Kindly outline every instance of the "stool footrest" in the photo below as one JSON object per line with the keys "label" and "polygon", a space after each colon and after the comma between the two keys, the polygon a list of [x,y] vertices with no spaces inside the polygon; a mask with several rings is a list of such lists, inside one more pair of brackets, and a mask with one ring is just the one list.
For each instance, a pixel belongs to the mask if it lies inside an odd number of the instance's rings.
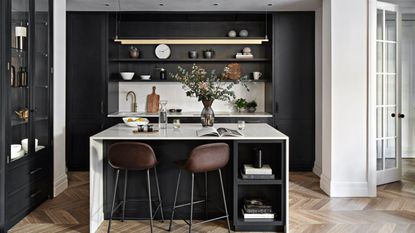
{"label": "stool footrest", "polygon": [[[175,209],[191,205],[190,201],[189,203],[179,204],[181,205],[176,205],[174,209]],[[198,201],[194,201],[193,204],[198,204],[203,203],[206,201],[204,200],[200,200]]]}

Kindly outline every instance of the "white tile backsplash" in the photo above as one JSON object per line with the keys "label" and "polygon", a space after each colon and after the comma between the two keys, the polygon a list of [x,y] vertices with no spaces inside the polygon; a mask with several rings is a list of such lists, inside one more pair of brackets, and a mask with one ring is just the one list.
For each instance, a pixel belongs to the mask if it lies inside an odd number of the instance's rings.
{"label": "white tile backsplash", "polygon": [[[152,86],[156,86],[156,93],[160,96],[160,100],[168,100],[167,108],[179,108],[183,109],[183,112],[198,111],[202,111],[202,103],[197,101],[196,97],[187,97],[181,83],[175,82],[156,83],[154,82],[119,82],[119,112],[131,112],[131,99],[126,102],[126,95],[128,91],[134,91],[137,96],[138,112],[146,111],[147,95],[151,94],[152,90]],[[248,101],[254,100],[258,103],[257,110],[259,112],[264,112],[265,92],[265,83],[261,82],[256,83],[249,83],[248,86],[250,90],[249,93],[242,85],[238,84],[233,87],[237,98],[244,98]],[[234,111],[233,104],[227,102],[215,100],[212,107],[215,111],[231,112]]]}

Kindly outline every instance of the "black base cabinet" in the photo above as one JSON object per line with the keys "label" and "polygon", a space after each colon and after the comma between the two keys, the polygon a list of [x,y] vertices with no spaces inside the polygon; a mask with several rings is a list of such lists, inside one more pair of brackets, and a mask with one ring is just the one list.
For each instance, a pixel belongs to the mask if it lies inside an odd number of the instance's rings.
{"label": "black base cabinet", "polygon": [[52,41],[53,9],[52,0],[5,0],[0,2],[0,78],[0,89],[1,94],[0,107],[0,232],[6,232],[33,210],[46,200],[53,197],[53,119],[52,115],[53,77],[53,46]]}

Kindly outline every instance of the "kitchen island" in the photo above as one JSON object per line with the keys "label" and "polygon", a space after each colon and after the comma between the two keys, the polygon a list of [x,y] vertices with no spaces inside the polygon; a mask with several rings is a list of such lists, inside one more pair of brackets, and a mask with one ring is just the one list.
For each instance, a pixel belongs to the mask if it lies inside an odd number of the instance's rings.
{"label": "kitchen island", "polygon": [[[288,176],[287,172],[288,164],[288,137],[267,124],[259,123],[255,124],[246,124],[245,130],[241,130],[243,137],[196,137],[196,131],[201,128],[201,124],[182,124],[180,129],[174,129],[170,123],[167,129],[152,133],[133,133],[134,128],[127,127],[123,124],[118,124],[95,135],[90,138],[90,232],[95,232],[103,221],[108,218],[110,204],[114,186],[114,170],[108,165],[107,152],[109,145],[116,142],[133,140],[146,143],[153,147],[159,163],[157,168],[165,216],[170,216],[174,195],[174,189],[178,171],[174,164],[176,160],[186,159],[192,149],[199,145],[214,142],[223,142],[229,144],[231,151],[231,158],[228,164],[223,170],[226,196],[228,201],[228,207],[234,229],[240,231],[286,231],[288,222]],[[276,214],[274,220],[265,222],[244,221],[241,212],[244,199],[253,197],[267,200],[273,207]],[[241,176],[241,167],[252,162],[254,151],[259,146],[263,152],[263,163],[271,166],[276,179],[268,180],[244,180]],[[145,196],[145,184],[141,172],[136,172],[128,177],[128,184],[127,199],[132,198],[137,199]],[[127,202],[126,211],[126,219],[136,219],[145,217],[147,207]],[[216,178],[216,174],[211,174],[208,181],[209,199],[217,204],[221,200]],[[203,191],[203,177],[198,177],[196,181],[196,196]],[[178,202],[183,202],[190,198],[190,193],[182,192],[178,198]],[[233,129],[237,128],[237,124],[215,124],[216,128],[223,127]],[[195,209],[195,219],[203,219],[205,211]],[[208,206],[208,216],[217,216],[218,212],[215,208]],[[185,180],[180,184],[184,191],[190,186],[189,181]],[[182,216],[189,216],[185,211]],[[121,183],[119,187],[124,187]]]}

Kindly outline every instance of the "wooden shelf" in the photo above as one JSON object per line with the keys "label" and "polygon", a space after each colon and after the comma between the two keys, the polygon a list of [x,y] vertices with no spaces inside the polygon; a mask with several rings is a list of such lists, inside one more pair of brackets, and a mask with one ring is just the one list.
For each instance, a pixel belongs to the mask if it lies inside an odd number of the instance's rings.
{"label": "wooden shelf", "polygon": [[184,45],[193,44],[227,45],[250,44],[261,44],[265,42],[269,42],[269,39],[264,37],[260,38],[239,38],[241,37],[233,38],[225,37],[223,38],[168,38],[164,39],[156,38],[141,38],[133,39],[135,38],[114,39],[114,42],[119,43],[123,45],[143,45],[166,44],[180,44]]}
{"label": "wooden shelf", "polygon": [[144,59],[136,58],[138,59],[126,58],[117,58],[115,59],[109,59],[110,62],[151,62],[164,63],[168,63],[181,62],[186,63],[207,62],[257,62],[265,62],[270,61],[270,59],[264,58],[241,59],[231,58],[223,58],[203,59],[200,58],[196,59],[155,59],[157,58],[151,59]]}
{"label": "wooden shelf", "polygon": [[278,226],[283,225],[283,222],[278,220],[268,221],[244,221],[244,219],[243,217],[239,217],[238,220],[238,224],[236,225],[253,225],[251,226],[260,225],[267,225]]}

